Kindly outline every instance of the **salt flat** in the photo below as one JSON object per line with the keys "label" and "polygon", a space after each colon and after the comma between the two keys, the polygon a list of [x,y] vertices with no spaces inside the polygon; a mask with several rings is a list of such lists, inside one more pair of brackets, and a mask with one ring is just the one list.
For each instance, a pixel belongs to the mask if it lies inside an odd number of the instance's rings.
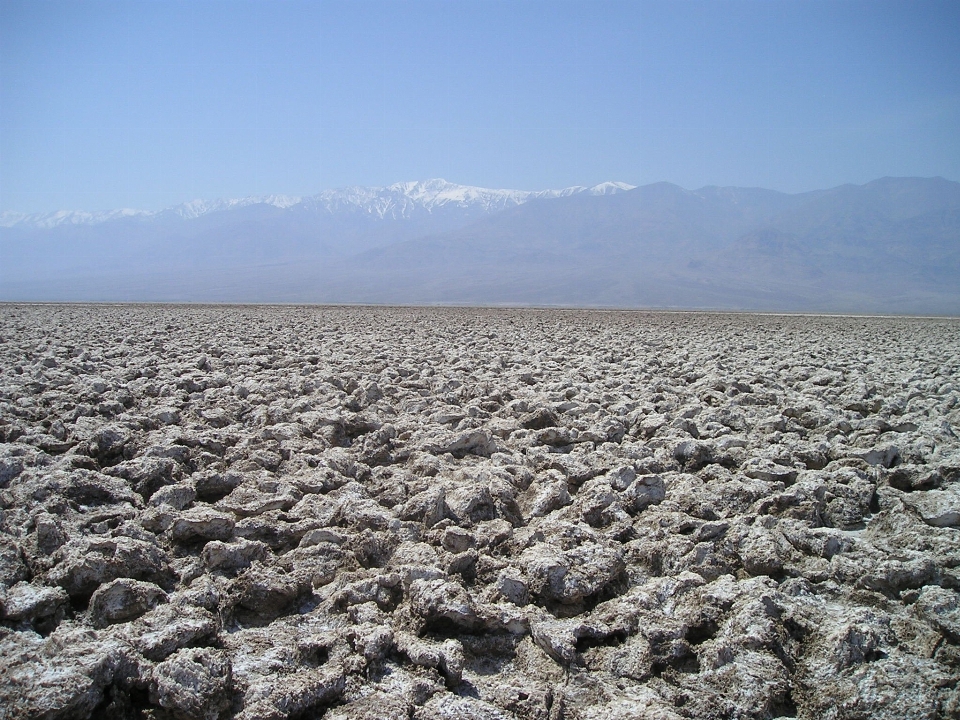
{"label": "salt flat", "polygon": [[2,305],[0,309],[0,718],[772,718],[956,718],[960,707],[960,320],[931,319],[444,308],[236,306]]}

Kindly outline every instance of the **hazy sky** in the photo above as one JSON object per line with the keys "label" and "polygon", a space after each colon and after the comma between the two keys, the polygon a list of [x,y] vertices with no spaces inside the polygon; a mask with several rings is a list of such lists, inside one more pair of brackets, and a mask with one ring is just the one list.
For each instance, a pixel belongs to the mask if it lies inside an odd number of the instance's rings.
{"label": "hazy sky", "polygon": [[265,194],[311,194],[329,188],[435,177],[481,186],[539,189],[617,180],[638,184],[666,180],[693,189],[707,184],[753,186],[799,191],[893,175],[941,176],[960,181],[960,2],[713,0],[706,2],[491,1],[393,2],[170,2],[15,2],[0,0],[0,210],[156,208],[192,199]]}

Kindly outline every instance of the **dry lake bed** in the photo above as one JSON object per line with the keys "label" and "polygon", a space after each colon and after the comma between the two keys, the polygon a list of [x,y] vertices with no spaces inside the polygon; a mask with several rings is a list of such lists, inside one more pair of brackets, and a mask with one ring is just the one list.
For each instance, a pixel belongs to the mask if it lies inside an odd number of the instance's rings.
{"label": "dry lake bed", "polygon": [[345,719],[834,718],[948,718],[960,712],[960,320],[452,308],[0,305],[0,718]]}

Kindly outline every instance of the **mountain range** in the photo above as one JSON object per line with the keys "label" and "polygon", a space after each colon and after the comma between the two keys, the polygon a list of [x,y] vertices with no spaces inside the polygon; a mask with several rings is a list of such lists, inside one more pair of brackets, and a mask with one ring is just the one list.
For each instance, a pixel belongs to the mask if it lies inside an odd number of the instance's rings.
{"label": "mountain range", "polygon": [[620,183],[542,191],[495,190],[457,185],[441,180],[399,183],[383,188],[345,188],[307,197],[272,196],[194,202],[155,212],[122,210],[100,213],[4,214],[0,219],[0,300],[428,303],[546,305],[821,312],[960,314],[960,184],[941,178],[883,178],[869,183],[796,194],[753,188],[715,187],[687,190],[666,182],[636,187]]}
{"label": "mountain range", "polygon": [[425,181],[402,182],[385,187],[352,187],[324,191],[316,195],[303,197],[282,195],[252,196],[236,199],[196,200],[158,211],[122,209],[99,212],[70,211],[30,214],[6,211],[0,217],[0,227],[20,227],[38,229],[48,229],[63,225],[93,225],[121,219],[161,220],[194,219],[207,214],[256,205],[267,205],[283,209],[294,208],[301,211],[333,215],[339,213],[362,213],[382,220],[408,218],[421,214],[453,209],[492,212],[521,204],[532,199],[564,197],[577,194],[602,195],[633,189],[631,185],[609,181],[592,187],[575,186],[559,190],[532,191],[500,190],[458,185],[439,178]]}

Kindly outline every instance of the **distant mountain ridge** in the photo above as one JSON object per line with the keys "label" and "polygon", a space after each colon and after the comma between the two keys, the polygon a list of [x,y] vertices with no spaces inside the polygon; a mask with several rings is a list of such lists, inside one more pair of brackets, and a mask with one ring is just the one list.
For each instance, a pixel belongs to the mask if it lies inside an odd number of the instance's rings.
{"label": "distant mountain ridge", "polygon": [[488,190],[438,180],[332,191],[307,198],[237,201],[192,207],[193,216],[164,211],[149,218],[119,215],[102,222],[42,224],[20,222],[0,229],[0,300],[50,300],[494,304],[960,315],[960,183],[940,178],[883,178],[869,183],[794,194],[756,188],[706,187],[691,191],[666,182],[636,187],[616,183],[539,192]]}
{"label": "distant mountain ridge", "polygon": [[359,211],[380,217],[406,217],[420,210],[428,212],[444,206],[470,207],[479,205],[486,213],[521,204],[532,199],[563,197],[580,193],[599,195],[626,191],[635,187],[621,182],[607,182],[591,187],[575,186],[558,190],[526,191],[484,188],[460,185],[441,179],[431,179],[424,181],[401,182],[385,187],[350,187],[324,191],[312,196],[290,196],[280,195],[252,196],[234,199],[196,200],[156,211],[121,209],[99,212],[75,211],[64,210],[45,213],[28,214],[7,211],[0,216],[0,227],[30,227],[48,229],[64,224],[89,225],[127,219],[193,219],[212,213],[262,204],[284,209],[322,210],[332,214],[347,211]]}

